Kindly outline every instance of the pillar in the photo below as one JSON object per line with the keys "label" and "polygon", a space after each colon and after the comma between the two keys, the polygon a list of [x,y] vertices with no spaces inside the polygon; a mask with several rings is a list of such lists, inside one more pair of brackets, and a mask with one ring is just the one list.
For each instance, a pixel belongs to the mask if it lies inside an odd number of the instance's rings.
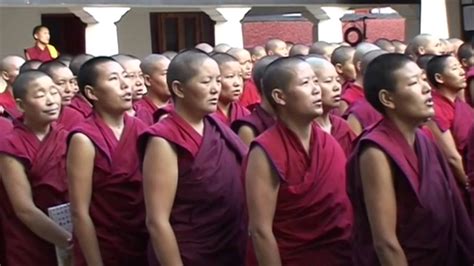
{"label": "pillar", "polygon": [[326,14],[329,17],[326,19],[319,20],[318,27],[318,40],[333,43],[343,42],[343,34],[341,18],[346,12],[348,8],[340,7],[320,7]]}
{"label": "pillar", "polygon": [[231,7],[227,8],[215,8],[203,9],[203,11],[209,15],[212,20],[216,21],[214,32],[215,36],[215,44],[225,43],[233,47],[237,47],[242,48],[244,43],[243,42],[243,34],[241,21],[251,8],[249,7]]}
{"label": "pillar", "polygon": [[449,28],[447,14],[446,4],[446,0],[421,0],[420,32],[433,35],[440,38],[449,38]]}
{"label": "pillar", "polygon": [[86,53],[96,56],[104,55],[107,56],[113,55],[119,53],[119,49],[118,42],[116,22],[120,21],[123,15],[131,9],[127,7],[85,7],[81,8],[75,8],[70,10],[83,21],[87,26],[85,34],[86,49]]}

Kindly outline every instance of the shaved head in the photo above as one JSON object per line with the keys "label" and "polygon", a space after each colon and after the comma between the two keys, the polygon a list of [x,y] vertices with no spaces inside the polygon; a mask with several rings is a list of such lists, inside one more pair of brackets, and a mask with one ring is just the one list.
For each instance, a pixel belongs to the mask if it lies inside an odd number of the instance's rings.
{"label": "shaved head", "polygon": [[447,40],[451,43],[449,44],[451,44],[454,55],[457,55],[458,54],[458,50],[460,46],[464,43],[461,39],[455,38],[451,38]]}
{"label": "shaved head", "polygon": [[53,61],[46,62],[41,65],[38,70],[42,71],[51,77],[53,77],[55,72],[59,69],[62,68],[67,68],[67,66],[61,62],[55,60]]}
{"label": "shaved head", "polygon": [[406,44],[402,42],[397,40],[393,40],[392,43],[394,45],[395,49],[395,53],[405,54],[405,50],[407,49],[407,45]]}
{"label": "shaved head", "polygon": [[381,55],[389,53],[387,51],[381,50],[374,50],[369,52],[364,55],[361,61],[360,67],[361,69],[361,73],[364,74],[369,64],[376,58]]}
{"label": "shaved head", "polygon": [[310,54],[315,54],[325,56],[329,53],[328,52],[332,47],[333,46],[329,43],[324,41],[318,41],[314,43],[313,43],[310,48],[309,51]]}
{"label": "shaved head", "polygon": [[324,69],[332,68],[335,69],[335,67],[328,61],[324,59],[315,57],[307,57],[305,61],[309,63],[311,66],[316,75],[319,75],[319,72]]}
{"label": "shaved head", "polygon": [[4,79],[8,86],[11,86],[14,82],[20,71],[21,66],[25,63],[25,61],[22,57],[16,56],[7,56],[0,61],[0,71],[3,79]]}
{"label": "shaved head", "polygon": [[237,59],[238,59],[245,55],[246,56],[250,57],[250,53],[245,49],[241,48],[232,48],[228,50],[227,53],[228,54]]}
{"label": "shaved head", "polygon": [[87,61],[93,58],[93,56],[88,54],[81,54],[76,56],[70,61],[69,67],[75,76],[77,76],[82,65]]}
{"label": "shaved head", "polygon": [[343,46],[339,46],[341,47],[336,48],[332,54],[331,57],[331,62],[333,65],[340,64],[342,64],[341,65],[345,63],[349,60],[352,60],[355,50],[353,47]]}
{"label": "shaved head", "polygon": [[429,34],[420,34],[416,36],[415,36],[409,44],[413,46],[414,47],[411,47],[413,53],[417,56],[419,56],[425,54],[429,54],[440,55],[441,53],[441,43],[440,39],[433,36]]}
{"label": "shaved head", "polygon": [[38,79],[43,77],[47,77],[50,78],[47,74],[41,71],[37,70],[29,70],[19,75],[13,84],[13,95],[15,99],[19,99],[24,100],[26,95],[27,95],[29,89],[34,82]]}
{"label": "shaved head", "polygon": [[200,50],[209,54],[209,53],[213,52],[213,48],[210,44],[206,43],[200,43],[196,45],[195,48]]}
{"label": "shaved head", "polygon": [[301,44],[294,44],[290,50],[289,55],[290,56],[295,56],[302,55],[304,56],[309,54],[309,47],[305,45]]}
{"label": "shaved head", "polygon": [[381,49],[391,53],[395,52],[395,47],[392,43],[392,42],[387,39],[383,38],[380,38],[373,43],[378,46]]}
{"label": "shaved head", "polygon": [[172,60],[177,54],[177,52],[173,51],[166,51],[161,54],[166,57],[170,60]]}
{"label": "shaved head", "polygon": [[267,66],[280,57],[276,55],[271,55],[273,56],[266,56],[260,59],[254,66],[252,73],[252,78],[254,81],[257,88],[262,96],[264,96],[263,92],[262,81],[263,76],[266,68]]}
{"label": "shaved head", "polygon": [[25,72],[29,70],[37,70],[40,66],[42,63],[41,61],[37,60],[28,60],[20,67],[20,71],[18,72],[22,73]]}
{"label": "shaved head", "polygon": [[213,52],[217,52],[224,53],[228,52],[232,47],[230,45],[223,43],[219,43],[221,44],[216,45],[213,50]]}
{"label": "shaved head", "polygon": [[360,68],[361,61],[365,54],[366,54],[371,51],[378,50],[380,50],[381,49],[377,46],[373,44],[365,42],[362,42],[357,45],[354,55],[353,62],[357,72],[360,72],[361,66]]}
{"label": "shaved head", "polygon": [[162,55],[158,54],[151,54],[147,56],[141,61],[140,67],[143,73],[143,74],[147,74],[150,75],[156,70],[157,66],[160,62],[166,61],[170,61],[168,58]]}
{"label": "shaved head", "polygon": [[265,49],[268,55],[277,55],[285,57],[288,56],[288,52],[286,43],[283,41],[279,39],[274,38],[269,40],[268,40],[265,45]]}
{"label": "shaved head", "polygon": [[262,46],[254,46],[250,51],[253,63],[254,62],[255,62],[262,58],[263,57],[267,55],[267,54],[264,47]]}

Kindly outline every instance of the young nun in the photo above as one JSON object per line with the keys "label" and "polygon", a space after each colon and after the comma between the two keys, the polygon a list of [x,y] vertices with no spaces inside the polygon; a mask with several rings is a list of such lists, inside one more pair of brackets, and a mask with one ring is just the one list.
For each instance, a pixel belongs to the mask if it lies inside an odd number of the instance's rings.
{"label": "young nun", "polygon": [[241,97],[243,88],[243,81],[241,73],[241,67],[238,60],[229,54],[221,53],[217,53],[211,56],[218,64],[221,75],[220,81],[221,83],[221,90],[218,103],[217,110],[213,115],[227,125],[230,126],[233,121],[244,117],[250,114],[249,110],[240,104],[239,99]]}
{"label": "young nun", "polygon": [[275,122],[275,117],[273,108],[270,103],[263,93],[262,82],[262,78],[266,67],[275,60],[279,58],[279,56],[272,55],[274,56],[266,56],[260,59],[254,66],[252,74],[252,79],[256,81],[256,85],[262,99],[261,103],[252,110],[251,114],[236,120],[231,125],[231,127],[235,133],[237,133],[244,143],[248,145],[259,135],[272,126]]}
{"label": "young nun", "polygon": [[[472,184],[474,184],[474,124],[471,128],[468,138],[467,147],[466,146],[467,151],[466,158],[467,172],[469,180],[470,188],[472,191]],[[471,219],[474,227],[474,212],[471,212]],[[471,190],[470,197],[471,195],[471,202],[474,202],[474,194]]]}
{"label": "young nun", "polygon": [[314,124],[314,119],[323,113],[320,89],[317,84],[315,75],[309,64],[298,58],[279,58],[268,66],[263,77],[264,93],[272,104],[278,117],[276,124],[255,139],[250,146],[250,152],[246,160],[245,183],[249,216],[249,230],[253,245],[247,257],[247,265],[314,265],[351,265],[351,251],[352,209],[345,189],[345,155],[337,141]]}
{"label": "young nun", "polygon": [[134,103],[134,107],[137,117],[142,120],[146,124],[151,126],[154,122],[154,113],[160,108],[162,108],[169,104],[171,95],[166,82],[166,77],[168,68],[170,61],[167,57],[157,54],[151,54],[143,59],[140,65],[144,78],[144,83],[147,88],[147,94],[141,99]]}
{"label": "young nun", "polygon": [[204,52],[197,50],[187,50],[179,54],[171,61],[168,71],[167,80],[176,108],[166,117],[148,129],[139,139],[140,155],[143,159],[144,192],[147,211],[147,227],[150,234],[152,246],[149,250],[149,265],[219,265],[240,266],[244,264],[245,244],[247,237],[243,187],[241,177],[241,162],[246,151],[246,147],[228,127],[210,114],[216,111],[221,87],[219,65]]}
{"label": "young nun", "polygon": [[340,113],[344,114],[347,109],[359,100],[364,98],[364,91],[362,86],[363,80],[363,75],[361,67],[361,63],[364,55],[372,51],[381,49],[377,46],[371,43],[361,42],[356,48],[353,58],[353,64],[355,68],[355,72],[356,74],[354,82],[351,82],[347,84],[341,96]]}
{"label": "young nun", "polygon": [[13,98],[12,86],[15,80],[19,73],[19,69],[25,61],[24,59],[18,56],[7,56],[0,61],[0,66],[1,78],[6,82],[6,87],[4,91],[0,93],[0,116],[5,117],[11,120],[18,118],[21,114],[17,107],[14,97]]}
{"label": "young nun", "polygon": [[350,153],[353,146],[353,142],[356,136],[344,119],[329,113],[340,106],[341,85],[339,82],[339,77],[334,66],[326,60],[321,58],[311,57],[306,60],[311,66],[317,78],[319,87],[321,88],[321,95],[323,107],[323,113],[319,116],[316,119],[317,124],[326,132],[334,137],[341,146],[347,157]]}
{"label": "young nun", "polygon": [[335,66],[336,70],[339,75],[340,79],[339,80],[342,86],[342,91],[344,91],[347,86],[356,79],[356,73],[353,61],[355,50],[353,47],[341,46],[334,50],[331,56],[331,63]]}
{"label": "young nun", "polygon": [[252,109],[261,102],[261,98],[257,88],[255,82],[252,78],[252,74],[253,64],[250,53],[246,49],[240,48],[232,48],[226,53],[236,58],[240,64],[241,68],[241,76],[244,82],[243,85],[243,91],[241,96],[239,102],[242,106],[250,110],[254,110]]}
{"label": "young nun", "polygon": [[[73,109],[77,111],[85,118],[89,117],[92,113],[92,105],[80,91],[78,91],[75,96],[72,100],[69,106]],[[76,79],[76,85],[77,83],[77,76],[79,72],[80,68],[84,63],[93,58],[93,56],[88,54],[81,54],[74,57],[70,63],[69,67],[73,74]]]}
{"label": "young nun", "polygon": [[435,114],[430,87],[426,82],[422,70],[407,56],[399,54],[385,54],[374,59],[367,68],[364,80],[364,85],[367,99],[373,107],[383,114],[383,119],[365,132],[361,137],[348,162],[348,190],[354,209],[355,216],[354,241],[354,265],[411,265],[415,266],[436,265],[472,265],[474,261],[474,228],[469,223],[467,213],[456,190],[455,180],[440,150],[418,127]]}
{"label": "young nun", "polygon": [[138,119],[125,114],[132,107],[132,89],[128,75],[118,62],[109,57],[95,57],[82,66],[78,75],[78,83],[81,91],[93,105],[93,114],[70,132],[68,139],[67,170],[75,240],[74,251],[74,265],[147,265],[146,258],[147,235],[145,225],[145,210],[142,189],[142,176],[140,172],[136,146],[138,135],[146,126]]}
{"label": "young nun", "polygon": [[[433,57],[429,62],[427,68],[427,77],[434,89],[432,93],[434,102],[435,114],[432,121],[427,122],[434,136],[436,141],[447,160],[462,192],[466,192],[466,188],[469,184],[465,169],[466,167],[465,161],[467,138],[470,129],[474,123],[474,111],[469,105],[458,98],[458,92],[466,87],[465,73],[459,62],[454,56],[447,55]],[[467,193],[463,193],[469,210],[474,212],[472,204]]]}
{"label": "young nun", "polygon": [[76,79],[73,75],[71,71],[67,66],[60,62],[55,60],[56,61],[52,61],[44,63],[40,66],[39,70],[44,72],[50,76],[55,84],[57,85],[61,96],[61,104],[62,106],[59,118],[55,121],[61,125],[67,130],[73,129],[72,128],[85,118],[80,113],[74,109],[69,107],[74,97],[77,84]]}
{"label": "young nun", "polygon": [[19,119],[14,121],[14,128],[10,133],[2,137],[0,148],[0,168],[1,184],[0,202],[1,224],[3,233],[1,242],[5,242],[6,265],[10,266],[37,265],[57,265],[54,245],[67,250],[72,246],[72,235],[48,217],[47,212],[48,208],[67,202],[67,190],[65,164],[67,132],[59,125],[53,123],[59,116],[61,105],[61,98],[58,89],[49,76],[40,71],[32,70],[19,75],[13,85],[13,94],[23,115]]}

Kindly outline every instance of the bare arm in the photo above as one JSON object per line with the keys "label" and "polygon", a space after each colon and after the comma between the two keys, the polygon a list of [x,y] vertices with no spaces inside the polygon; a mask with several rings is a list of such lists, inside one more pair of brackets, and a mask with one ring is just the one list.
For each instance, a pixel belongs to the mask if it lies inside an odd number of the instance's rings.
{"label": "bare arm", "polygon": [[434,121],[429,121],[427,124],[433,134],[438,145],[447,160],[450,167],[458,183],[463,187],[464,187],[467,181],[467,176],[463,164],[462,157],[457,150],[455,141],[452,135],[450,129],[445,132],[441,132],[441,131]]}
{"label": "bare arm", "polygon": [[24,166],[16,159],[7,155],[0,155],[0,165],[2,180],[9,199],[12,205],[14,211],[19,220],[23,223],[35,234],[41,238],[61,248],[68,248],[69,243],[69,239],[71,239],[71,234],[51,220],[44,212],[37,208],[33,200],[31,186],[25,172]]}
{"label": "bare arm", "polygon": [[239,128],[238,133],[239,136],[246,145],[249,146],[250,144],[255,138],[256,137],[254,132],[253,129],[248,126],[244,125]]}
{"label": "bare arm", "polygon": [[281,266],[281,261],[277,243],[273,231],[273,221],[277,200],[280,182],[273,172],[268,159],[261,148],[257,146],[250,151],[246,172],[245,181],[246,192],[249,216],[249,227],[254,249],[260,266]]}
{"label": "bare arm", "polygon": [[99,248],[98,240],[96,234],[95,227],[89,213],[90,203],[92,192],[92,181],[95,153],[95,149],[93,144],[88,137],[80,133],[75,133],[70,140],[67,158],[67,169],[72,218],[74,226],[75,235],[79,242],[83,254],[86,260],[88,265],[99,266],[103,264]]}
{"label": "bare arm", "polygon": [[172,266],[183,265],[180,255],[178,244],[172,227],[170,223],[170,217],[176,193],[178,180],[178,161],[177,154],[173,146],[169,142],[162,138],[156,137],[152,137],[147,144],[143,164],[143,180],[147,219],[147,226],[156,255],[159,261],[162,266]]}
{"label": "bare arm", "polygon": [[361,134],[363,130],[362,126],[358,119],[353,115],[351,115],[353,114],[349,115],[347,121],[350,127],[356,135],[357,136]]}
{"label": "bare arm", "polygon": [[394,176],[387,157],[380,149],[373,147],[369,147],[361,153],[360,164],[361,178],[365,203],[372,234],[374,247],[380,262],[382,266],[408,266],[407,260],[396,235],[396,216],[397,212],[394,185]]}

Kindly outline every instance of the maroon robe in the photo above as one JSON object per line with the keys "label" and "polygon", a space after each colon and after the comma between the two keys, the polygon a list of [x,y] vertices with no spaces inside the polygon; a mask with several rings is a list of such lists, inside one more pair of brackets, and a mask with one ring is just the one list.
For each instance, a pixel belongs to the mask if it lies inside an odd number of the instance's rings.
{"label": "maroon robe", "polygon": [[[171,112],[168,116],[148,129],[139,139],[140,155],[144,156],[145,146],[150,137],[161,137],[175,145],[178,151],[178,181],[176,194],[170,218],[170,222],[176,237],[181,257],[184,265],[203,266],[240,266],[244,264],[245,242],[247,238],[245,208],[243,185],[240,178],[241,162],[246,151],[246,147],[232,131],[218,120],[209,115],[204,118],[204,131],[202,137],[192,127],[175,112]],[[148,248],[150,265],[159,265],[152,248]]]}
{"label": "maroon robe", "polygon": [[[147,265],[146,258],[146,246],[148,239],[145,222],[145,210],[142,186],[142,177],[136,147],[136,143],[139,133],[147,127],[138,119],[124,115],[125,127],[121,137],[118,141],[112,131],[97,114],[93,113],[90,117],[71,130],[70,136],[76,133],[83,133],[91,140],[95,147],[95,154],[92,181],[92,194],[90,204],[90,215],[93,220],[101,254],[104,265],[118,266],[135,265]],[[76,266],[86,265],[78,240],[74,244],[74,262]]]}
{"label": "maroon robe", "polygon": [[232,102],[229,109],[229,116],[226,116],[222,110],[218,107],[215,113],[211,115],[218,119],[225,124],[229,126],[230,126],[232,122],[238,119],[240,119],[250,114],[249,110],[238,103],[236,102]]}
{"label": "maroon robe", "polygon": [[349,107],[350,106],[355,102],[364,99],[364,92],[363,88],[353,82],[349,82],[351,83],[347,83],[347,84],[343,90],[341,97],[341,99],[347,103]]}
{"label": "maroon robe", "polygon": [[17,109],[16,102],[13,96],[10,91],[5,91],[2,93],[0,93],[0,107],[3,107],[4,111],[3,114],[0,114],[1,116],[6,117],[11,119],[15,119],[20,117],[22,113]]}
{"label": "maroon robe", "polygon": [[63,106],[60,114],[57,120],[56,119],[56,123],[61,124],[66,130],[70,130],[76,126],[78,124],[84,120],[84,118],[81,113],[80,113],[74,109],[67,106]]}
{"label": "maroon robe", "polygon": [[261,105],[257,105],[249,115],[243,117],[232,122],[231,127],[236,134],[242,126],[249,126],[254,132],[255,136],[259,135],[272,126],[275,122],[274,117],[262,108]]}
{"label": "maroon robe", "polygon": [[253,79],[249,79],[244,82],[244,86],[242,94],[239,100],[239,104],[246,108],[250,109],[248,110],[253,110],[253,108],[261,102],[261,98],[257,88]]}
{"label": "maroon robe", "polygon": [[454,103],[435,90],[432,91],[435,113],[435,115],[433,119],[442,133],[443,132],[450,130],[456,144],[457,149],[464,158],[468,134],[470,129],[474,123],[474,110],[467,104],[458,98],[457,97]]}
{"label": "maroon robe", "polygon": [[362,127],[363,130],[374,124],[378,122],[382,119],[382,115],[374,108],[372,106],[364,97],[351,105],[346,111],[343,116],[346,120],[351,114],[358,120]]}
{"label": "maroon robe", "polygon": [[162,107],[155,111],[155,112],[153,115],[153,119],[154,123],[156,123],[173,111],[174,111],[174,105],[171,101],[170,103],[163,107]]}
{"label": "maroon robe", "polygon": [[51,54],[47,46],[43,49],[39,48],[36,44],[35,46],[25,49],[25,53],[29,56],[29,60],[38,60],[42,62],[46,62],[50,61],[54,59]]}
{"label": "maroon robe", "polygon": [[135,116],[144,122],[146,125],[150,126],[154,123],[153,114],[159,109],[148,96],[144,96],[143,98],[134,103],[133,108],[135,111]]}
{"label": "maroon robe", "polygon": [[[273,232],[277,242],[282,265],[295,266],[301,266],[318,265],[322,266],[343,265],[351,265],[351,234],[353,219],[351,205],[346,193],[345,154],[334,138],[320,129],[317,125],[313,124],[309,155],[305,151],[298,137],[281,122],[277,122],[274,126],[263,133],[251,144],[251,149],[257,145],[264,150],[274,170],[280,181],[280,185],[273,222]],[[257,265],[254,253],[250,251],[247,258],[247,265]]]}
{"label": "maroon robe", "polygon": [[357,136],[355,134],[349,126],[347,122],[343,119],[339,117],[334,115],[330,115],[330,119],[332,124],[331,133],[332,136],[336,139],[347,156],[349,156],[351,152],[353,147],[353,143]]}
{"label": "maroon robe", "polygon": [[[9,133],[13,128],[12,122],[4,117],[0,117],[0,142],[5,136],[9,134]],[[4,239],[0,237],[0,265],[6,265],[6,259],[4,247]],[[1,225],[2,221],[2,215],[0,215],[0,235],[3,236],[2,230],[3,226]]]}
{"label": "maroon robe", "polygon": [[89,117],[92,113],[92,106],[82,95],[78,94],[72,99],[71,105],[70,103],[69,107],[74,109],[80,113],[81,113],[84,118],[85,118]]}
{"label": "maroon robe", "polygon": [[415,151],[410,146],[396,126],[389,119],[385,119],[364,132],[349,160],[347,165],[348,181],[348,191],[353,204],[355,213],[354,244],[355,265],[380,265],[373,246],[373,241],[365,203],[360,173],[359,155],[367,145],[375,145],[387,155],[394,170],[394,183],[397,202],[396,231],[398,239],[410,266],[431,266],[470,265],[474,264],[474,232],[461,199],[456,191],[456,184],[445,159],[436,145],[419,130],[416,132]]}
{"label": "maroon robe", "polygon": [[[52,125],[51,130],[41,142],[27,127],[23,125],[21,119],[14,122],[14,128],[6,137],[2,138],[0,146],[0,153],[6,154],[15,158],[24,166],[31,188],[34,204],[42,211],[47,214],[47,208],[67,202],[67,190],[65,165],[67,132],[59,125]],[[0,217],[3,234],[1,242],[5,242],[6,265],[10,266],[41,265],[57,265],[54,245],[37,236],[18,219],[2,184],[0,182]]]}
{"label": "maroon robe", "polygon": [[[474,125],[473,125],[468,136],[466,151],[467,150],[466,158],[465,159],[467,168],[466,169],[471,186],[471,202],[474,202],[474,189],[472,188],[474,185]],[[472,211],[471,214],[471,219],[474,227],[474,211]]]}

